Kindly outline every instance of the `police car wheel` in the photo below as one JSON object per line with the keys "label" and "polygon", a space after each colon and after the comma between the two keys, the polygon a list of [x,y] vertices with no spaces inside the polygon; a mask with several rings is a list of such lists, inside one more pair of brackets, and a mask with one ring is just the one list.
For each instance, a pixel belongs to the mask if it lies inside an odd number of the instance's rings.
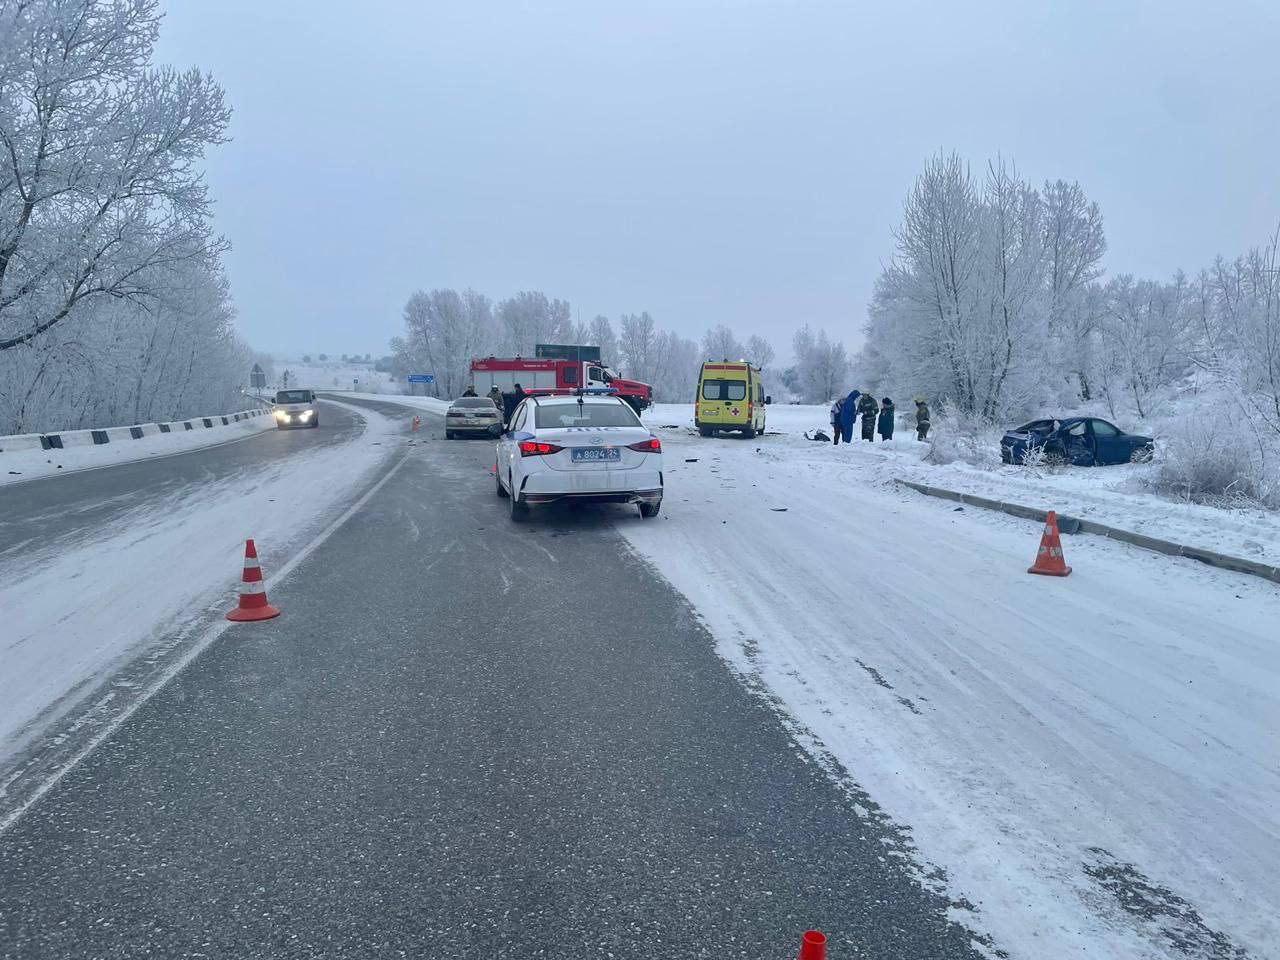
{"label": "police car wheel", "polygon": [[509,496],[510,500],[510,515],[513,522],[521,522],[528,518],[530,510],[529,506],[512,490]]}

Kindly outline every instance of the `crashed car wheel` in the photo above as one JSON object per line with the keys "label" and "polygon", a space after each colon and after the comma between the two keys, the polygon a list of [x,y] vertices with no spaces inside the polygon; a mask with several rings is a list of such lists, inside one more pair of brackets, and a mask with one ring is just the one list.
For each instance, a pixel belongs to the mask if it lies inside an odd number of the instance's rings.
{"label": "crashed car wheel", "polygon": [[1152,446],[1146,445],[1135,449],[1131,455],[1131,462],[1137,464],[1146,464],[1151,462],[1154,456],[1154,450]]}

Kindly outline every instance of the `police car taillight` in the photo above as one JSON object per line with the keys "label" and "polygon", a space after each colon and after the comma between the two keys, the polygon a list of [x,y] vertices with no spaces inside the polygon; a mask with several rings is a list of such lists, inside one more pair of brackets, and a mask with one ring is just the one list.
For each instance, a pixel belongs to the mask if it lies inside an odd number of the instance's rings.
{"label": "police car taillight", "polygon": [[656,436],[649,439],[628,445],[628,449],[643,453],[660,453],[662,449],[661,442]]}
{"label": "police car taillight", "polygon": [[524,441],[519,444],[520,452],[522,457],[541,456],[553,454],[561,451],[563,448],[557,445],[548,443],[531,441]]}

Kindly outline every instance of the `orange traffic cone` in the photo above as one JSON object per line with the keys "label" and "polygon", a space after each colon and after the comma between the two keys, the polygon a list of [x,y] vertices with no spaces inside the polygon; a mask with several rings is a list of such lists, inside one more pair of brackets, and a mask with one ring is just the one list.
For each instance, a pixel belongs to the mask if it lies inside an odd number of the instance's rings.
{"label": "orange traffic cone", "polygon": [[421,423],[420,417],[418,415],[414,415],[412,419],[412,424],[411,428],[412,432],[416,432],[419,430]]}
{"label": "orange traffic cone", "polygon": [[1055,511],[1049,511],[1046,520],[1037,556],[1032,566],[1028,569],[1028,573],[1035,574],[1064,577],[1071,573],[1071,569],[1065,562]]}
{"label": "orange traffic cone", "polygon": [[822,932],[811,930],[804,933],[798,960],[826,960],[826,946],[827,938]]}
{"label": "orange traffic cone", "polygon": [[266,620],[280,615],[281,611],[268,603],[263,582],[262,572],[258,560],[254,539],[246,539],[245,558],[242,580],[243,584],[237,607],[226,614],[226,619],[240,622]]}

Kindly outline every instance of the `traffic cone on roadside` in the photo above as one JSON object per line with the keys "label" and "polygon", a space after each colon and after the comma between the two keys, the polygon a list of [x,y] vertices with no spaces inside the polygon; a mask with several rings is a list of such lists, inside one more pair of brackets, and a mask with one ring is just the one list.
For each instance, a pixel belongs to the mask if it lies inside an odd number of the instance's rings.
{"label": "traffic cone on roadside", "polygon": [[279,616],[281,611],[268,603],[254,540],[247,538],[245,546],[245,558],[242,579],[242,586],[238,606],[226,614],[226,619],[239,622],[266,620]]}
{"label": "traffic cone on roadside", "polygon": [[1049,511],[1047,515],[1041,541],[1036,558],[1027,573],[1063,577],[1068,576],[1072,570],[1065,562],[1055,511]]}
{"label": "traffic cone on roadside", "polygon": [[411,426],[412,432],[417,432],[419,429],[421,424],[421,420],[418,415],[414,415],[412,419]]}
{"label": "traffic cone on roadside", "polygon": [[826,960],[826,946],[827,938],[822,932],[811,930],[804,933],[801,948],[797,960]]}

